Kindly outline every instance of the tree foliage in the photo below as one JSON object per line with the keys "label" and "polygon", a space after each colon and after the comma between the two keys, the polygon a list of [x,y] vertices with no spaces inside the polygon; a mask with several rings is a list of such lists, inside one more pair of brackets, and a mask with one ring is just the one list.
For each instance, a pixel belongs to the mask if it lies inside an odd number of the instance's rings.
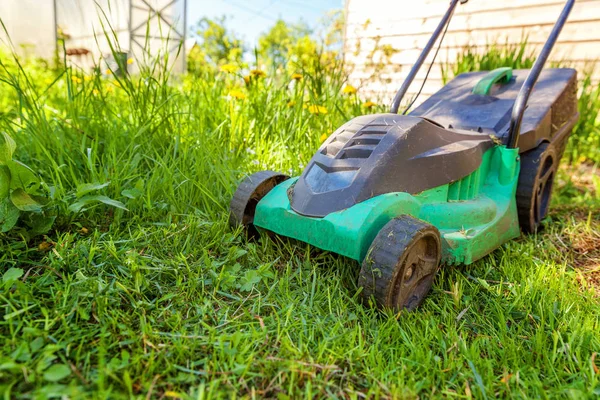
{"label": "tree foliage", "polygon": [[233,32],[227,28],[226,23],[227,18],[224,16],[216,19],[203,18],[195,25],[194,30],[197,43],[191,51],[189,57],[190,70],[192,71],[196,68],[202,68],[208,65],[216,66],[228,63],[241,63],[245,49],[242,40]]}
{"label": "tree foliage", "polygon": [[315,40],[311,38],[312,31],[305,23],[289,24],[280,19],[266,32],[261,35],[259,39],[258,53],[263,61],[276,68],[293,63],[301,65],[305,64],[310,57],[316,53],[317,47]]}
{"label": "tree foliage", "polygon": [[[326,64],[330,61],[340,56],[342,48],[343,20],[343,15],[338,12],[329,14],[323,20],[320,25],[313,29],[303,22],[291,23],[279,19],[259,37],[254,53],[256,57],[256,66],[271,70],[285,71],[290,73],[299,72],[312,72],[317,64]],[[246,49],[242,41],[227,25],[227,17],[222,17],[214,19],[203,18],[195,26],[195,37],[199,40],[190,53],[188,63],[190,72],[207,68],[218,68],[230,64],[245,68],[244,57]]]}

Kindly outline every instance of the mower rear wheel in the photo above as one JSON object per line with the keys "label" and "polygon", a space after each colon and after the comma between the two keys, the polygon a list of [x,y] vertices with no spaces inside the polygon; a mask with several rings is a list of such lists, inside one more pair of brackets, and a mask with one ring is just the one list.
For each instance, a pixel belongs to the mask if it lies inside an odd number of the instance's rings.
{"label": "mower rear wheel", "polygon": [[359,277],[358,283],[362,290],[362,295],[365,300],[373,297],[377,305],[381,308],[391,308],[397,311],[404,309],[411,311],[420,305],[430,289],[437,271],[441,256],[441,241],[439,231],[433,226],[410,216],[404,215],[390,221],[381,229],[371,245],[362,265]]}
{"label": "mower rear wheel", "polygon": [[250,236],[257,236],[258,232],[253,224],[257,204],[268,192],[280,183],[288,179],[289,176],[272,171],[260,171],[245,178],[239,185],[231,200],[230,209],[229,223],[231,227],[236,228],[241,225],[245,228]]}
{"label": "mower rear wheel", "polygon": [[551,199],[553,183],[559,163],[559,157],[555,148],[547,143],[543,143],[539,146],[521,155],[521,164],[516,196],[517,206],[520,226],[525,233],[533,233],[537,231],[542,220],[546,217]]}

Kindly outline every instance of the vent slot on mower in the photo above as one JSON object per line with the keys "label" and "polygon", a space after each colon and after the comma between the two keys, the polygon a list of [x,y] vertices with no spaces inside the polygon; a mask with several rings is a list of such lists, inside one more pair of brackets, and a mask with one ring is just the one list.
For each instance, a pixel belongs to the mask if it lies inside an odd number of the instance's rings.
{"label": "vent slot on mower", "polygon": [[333,140],[320,152],[329,157],[337,159],[366,159],[370,156],[387,132],[387,130],[373,130],[371,126],[366,129],[357,131],[350,129],[346,129],[336,135]]}

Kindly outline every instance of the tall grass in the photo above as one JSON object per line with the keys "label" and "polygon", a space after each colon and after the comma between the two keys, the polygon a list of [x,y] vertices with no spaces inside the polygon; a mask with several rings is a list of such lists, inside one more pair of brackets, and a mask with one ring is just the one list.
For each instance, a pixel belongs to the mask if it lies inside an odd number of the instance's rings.
{"label": "tall grass", "polygon": [[477,47],[467,46],[463,50],[451,64],[449,61],[441,64],[442,77],[444,85],[455,76],[459,74],[467,72],[492,70],[501,67],[510,67],[514,69],[524,69],[531,68],[536,58],[535,52],[527,46],[527,40],[525,39],[517,44],[508,43],[501,44],[497,43],[487,44],[483,50]]}
{"label": "tall grass", "polygon": [[[342,95],[342,74],[331,74],[320,65],[296,81],[289,76],[268,77],[252,76],[246,84],[242,72],[228,73],[206,69],[196,76],[187,76],[169,85],[168,68],[143,68],[140,75],[105,78],[68,68],[54,74],[35,69],[29,72],[16,61],[10,65],[0,60],[10,106],[6,111],[13,118],[4,118],[2,127],[17,141],[19,156],[37,169],[45,181],[52,182],[52,192],[59,205],[60,223],[69,224],[75,217],[68,207],[77,200],[77,189],[89,185],[110,185],[98,189],[98,193],[127,204],[130,211],[153,206],[154,201],[171,200],[173,211],[184,212],[195,206],[211,212],[223,211],[222,204],[209,194],[217,190],[219,197],[229,192],[241,175],[270,165],[280,170],[297,172],[310,158],[312,149],[342,121],[363,112],[356,96]],[[138,183],[143,181],[145,202],[133,201],[122,194]],[[177,197],[183,185],[196,188],[182,197]],[[164,166],[170,173],[159,172],[155,166]],[[85,215],[93,217],[96,210],[92,207]],[[168,182],[182,182],[174,189]]]}
{"label": "tall grass", "polygon": [[580,115],[568,148],[571,159],[575,161],[582,161],[589,160],[598,164],[600,163],[600,82],[592,80],[593,72],[591,68],[584,73],[580,82],[578,108]]}

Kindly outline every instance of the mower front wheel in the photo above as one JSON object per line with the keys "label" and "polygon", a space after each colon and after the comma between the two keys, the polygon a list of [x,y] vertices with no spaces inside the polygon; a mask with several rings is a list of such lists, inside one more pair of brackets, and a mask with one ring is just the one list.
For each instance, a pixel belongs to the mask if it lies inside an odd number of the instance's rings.
{"label": "mower front wheel", "polygon": [[252,237],[259,234],[253,224],[255,212],[259,201],[272,189],[280,183],[288,179],[289,176],[272,171],[260,171],[245,178],[239,185],[231,200],[230,209],[229,223],[231,227],[236,228],[241,225],[247,230],[248,235]]}
{"label": "mower front wheel", "polygon": [[441,256],[441,241],[439,231],[433,226],[410,216],[404,215],[390,221],[381,229],[371,245],[362,264],[358,283],[362,290],[362,295],[365,300],[372,297],[380,308],[391,308],[397,311],[404,309],[411,311],[420,305],[432,286],[433,280],[437,272]]}

